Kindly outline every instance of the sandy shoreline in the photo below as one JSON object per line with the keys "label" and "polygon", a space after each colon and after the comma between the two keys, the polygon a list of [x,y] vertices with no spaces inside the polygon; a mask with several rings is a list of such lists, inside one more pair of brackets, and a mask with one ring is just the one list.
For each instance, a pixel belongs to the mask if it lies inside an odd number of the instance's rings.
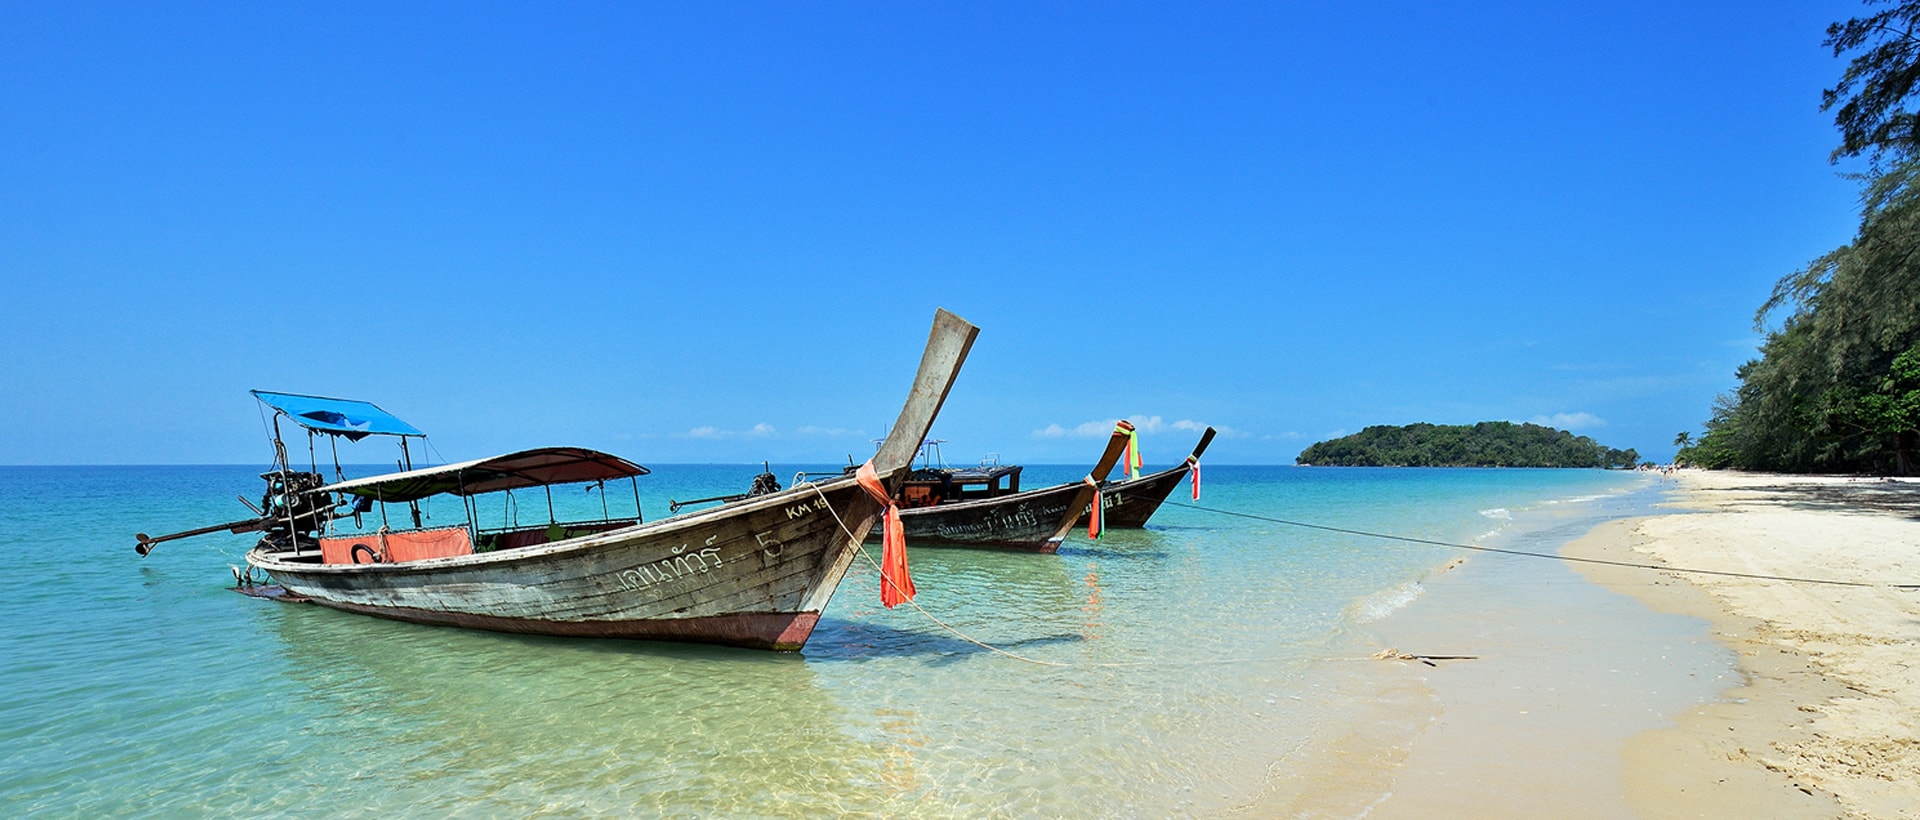
{"label": "sandy shoreline", "polygon": [[[1564,562],[1506,555],[1467,553],[1419,581],[1411,601],[1381,620],[1363,621],[1346,652],[1359,662],[1333,662],[1315,682],[1311,695],[1326,713],[1353,727],[1326,747],[1285,761],[1291,778],[1270,785],[1267,800],[1247,808],[1257,816],[1352,817],[1630,817],[1620,751],[1635,734],[1672,724],[1672,717],[1740,682],[1731,653],[1713,643],[1701,619],[1663,614],[1584,578]],[[1521,514],[1490,546],[1549,555],[1603,523],[1646,513],[1662,494],[1652,488],[1625,496],[1552,504]],[[1367,660],[1385,650],[1428,656],[1472,656],[1471,660]],[[1489,510],[1490,523],[1508,518],[1506,510]]]}
{"label": "sandy shoreline", "polygon": [[1680,476],[1689,513],[1615,523],[1607,532],[1570,546],[1570,554],[1794,577],[1864,582],[1875,586],[1853,587],[1670,573],[1650,582],[1644,572],[1595,566],[1582,570],[1603,585],[1633,596],[1655,609],[1707,618],[1715,639],[1738,652],[1746,682],[1721,700],[1686,712],[1675,728],[1636,735],[1625,750],[1625,784],[1630,805],[1642,816],[1815,816],[1920,817],[1920,652],[1920,592],[1887,586],[1920,582],[1920,482],[1689,472]]}
{"label": "sandy shoreline", "polygon": [[1356,650],[1391,649],[1418,655],[1474,655],[1473,661],[1348,663],[1322,695],[1337,708],[1359,704],[1355,730],[1322,754],[1284,761],[1298,775],[1272,783],[1265,799],[1239,809],[1258,816],[1367,817],[1920,817],[1920,592],[1888,585],[1920,582],[1920,482],[1686,472],[1670,482],[1674,511],[1541,532],[1534,537],[1566,556],[1769,575],[1867,582],[1869,587],[1805,584],[1481,555],[1421,582],[1423,594],[1406,608],[1369,627]]}

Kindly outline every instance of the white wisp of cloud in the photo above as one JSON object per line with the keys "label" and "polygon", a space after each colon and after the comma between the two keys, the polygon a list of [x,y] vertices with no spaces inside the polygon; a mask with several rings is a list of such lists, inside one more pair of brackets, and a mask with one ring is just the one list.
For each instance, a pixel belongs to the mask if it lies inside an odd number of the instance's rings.
{"label": "white wisp of cloud", "polygon": [[[1108,436],[1120,418],[1088,421],[1068,427],[1055,422],[1031,433],[1035,438],[1094,438]],[[1159,415],[1126,417],[1140,433],[1153,434],[1171,431],[1190,432],[1203,432],[1209,425],[1188,418],[1169,422]],[[1215,425],[1216,434],[1226,437],[1234,437],[1237,433],[1228,428]]]}
{"label": "white wisp of cloud", "polygon": [[1538,425],[1570,430],[1588,429],[1607,426],[1606,421],[1590,413],[1583,412],[1561,413],[1549,415],[1537,415],[1527,420],[1531,423]]}

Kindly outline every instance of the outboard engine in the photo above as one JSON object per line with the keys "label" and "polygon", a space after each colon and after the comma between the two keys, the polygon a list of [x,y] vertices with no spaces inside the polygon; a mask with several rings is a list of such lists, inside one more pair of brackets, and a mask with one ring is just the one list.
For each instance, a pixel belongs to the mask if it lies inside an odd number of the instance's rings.
{"label": "outboard engine", "polygon": [[261,503],[263,530],[259,545],[274,551],[296,551],[317,547],[319,533],[331,518],[334,505],[330,495],[312,492],[327,483],[324,477],[314,472],[270,472],[261,474],[268,486]]}
{"label": "outboard engine", "polygon": [[754,478],[747,496],[752,497],[780,492],[782,488],[775,475],[769,472],[764,472]]}

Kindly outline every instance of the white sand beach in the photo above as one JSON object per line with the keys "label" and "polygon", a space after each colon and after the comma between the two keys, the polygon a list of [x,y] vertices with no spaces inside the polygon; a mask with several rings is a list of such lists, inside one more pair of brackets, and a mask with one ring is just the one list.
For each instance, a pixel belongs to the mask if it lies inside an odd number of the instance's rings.
{"label": "white sand beach", "polygon": [[1894,588],[1920,583],[1920,482],[1857,478],[1759,475],[1689,471],[1680,476],[1689,513],[1634,521],[1576,546],[1579,554],[1771,575],[1867,583],[1857,587],[1674,573],[1654,584],[1625,570],[1602,568],[1588,571],[1595,579],[1661,610],[1697,615],[1711,621],[1714,637],[1737,652],[1746,681],[1719,701],[1687,712],[1676,728],[1636,735],[1625,751],[1627,795],[1642,816],[1781,816],[1796,808],[1811,816],[1920,817],[1920,587]]}
{"label": "white sand beach", "polygon": [[1246,807],[1254,813],[1290,816],[1440,817],[1920,817],[1920,590],[1892,586],[1920,583],[1920,482],[1682,471],[1673,513],[1609,522],[1564,547],[1570,557],[1868,584],[1845,586],[1483,556],[1424,581],[1422,597],[1374,627],[1370,646],[1412,655],[1466,655],[1472,660],[1391,660],[1358,665],[1342,688],[1378,703],[1371,716],[1323,759],[1288,761],[1314,774],[1274,784],[1268,800]]}

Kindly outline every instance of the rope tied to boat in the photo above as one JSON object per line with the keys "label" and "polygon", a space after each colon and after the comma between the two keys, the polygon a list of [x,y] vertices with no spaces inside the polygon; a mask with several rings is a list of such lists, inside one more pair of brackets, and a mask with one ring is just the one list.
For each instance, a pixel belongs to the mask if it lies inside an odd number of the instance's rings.
{"label": "rope tied to boat", "polygon": [[1920,591],[1920,583],[1891,583],[1765,574],[1574,556],[1451,542],[1331,526],[1174,502],[1164,502],[1171,506],[1199,511],[1308,529],[1394,541],[1505,555],[1553,560],[1561,562],[1600,565],[1675,573],[1830,586],[1889,589],[1903,591]]}
{"label": "rope tied to boat", "polygon": [[[933,624],[960,639],[988,651],[1013,660],[1035,665],[1059,668],[1137,668],[1174,665],[1152,661],[1106,662],[1095,661],[1074,663],[1046,660],[1025,656],[988,643],[942,620],[909,597],[905,602]],[[887,576],[881,563],[875,561],[868,551],[858,546],[864,538],[850,529],[838,511],[815,482],[806,481],[794,484],[792,488],[797,490],[804,486],[814,492],[822,507],[826,509],[846,536],[851,539],[859,555],[880,574],[883,590],[895,582]],[[1199,662],[1187,661],[1177,665],[1229,665],[1277,662],[1279,658],[1221,658]],[[1443,660],[1464,659],[1469,656],[1429,656],[1415,655],[1413,659],[1428,659]],[[1336,658],[1331,660],[1361,660],[1361,658]]]}
{"label": "rope tied to boat", "polygon": [[904,601],[910,602],[916,591],[909,572],[905,544],[904,529],[896,499],[885,489],[870,461],[861,465],[856,473],[857,483],[875,500],[884,505],[883,522],[883,554],[879,569],[882,578],[881,599],[882,605],[890,609]]}
{"label": "rope tied to boat", "polygon": [[[978,639],[946,623],[929,612],[908,595],[905,600],[907,604],[936,625],[961,639],[995,653],[1027,663],[1046,666],[1067,667],[1072,664],[1030,658],[994,646]],[[882,563],[877,563],[867,551],[859,546],[864,537],[853,532],[817,485],[810,481],[804,485],[813,491],[844,533],[853,541],[854,549],[879,572],[881,580],[883,604],[887,595],[887,590],[894,587],[894,580],[888,576]],[[862,487],[872,494],[873,488],[860,478]],[[861,469],[870,476],[870,462]],[[875,475],[874,486],[879,483]]]}

